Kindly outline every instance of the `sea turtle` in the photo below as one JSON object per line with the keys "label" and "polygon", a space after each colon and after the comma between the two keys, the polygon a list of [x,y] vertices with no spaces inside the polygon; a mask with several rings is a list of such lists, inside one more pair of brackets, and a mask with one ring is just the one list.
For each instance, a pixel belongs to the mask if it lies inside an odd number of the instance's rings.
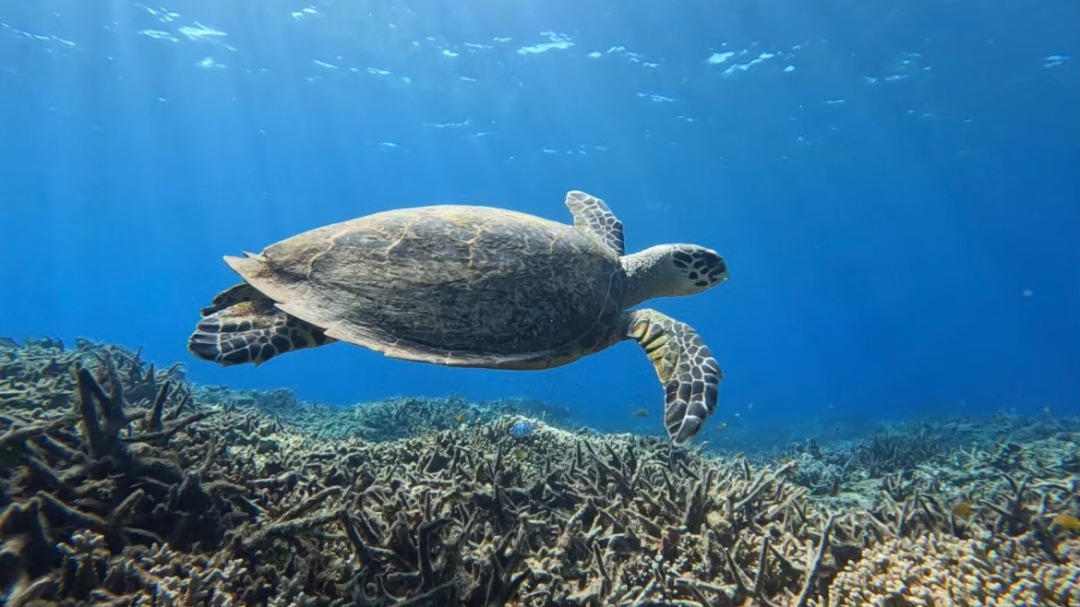
{"label": "sea turtle", "polygon": [[652,297],[697,294],[726,280],[726,262],[714,251],[697,245],[666,244],[625,256],[622,224],[602,200],[580,191],[570,191],[565,201],[575,219],[573,227],[515,211],[481,206],[441,205],[386,211],[308,231],[269,246],[260,253],[224,260],[245,281],[220,293],[205,310],[187,346],[198,357],[225,365],[263,362],[284,352],[322,345],[337,340],[363,346],[394,358],[453,366],[524,370],[558,367],[604,349],[624,339],[634,338],[649,356],[665,389],[665,424],[670,438],[679,445],[692,437],[715,407],[722,371],[695,329],[652,309],[629,309]]}

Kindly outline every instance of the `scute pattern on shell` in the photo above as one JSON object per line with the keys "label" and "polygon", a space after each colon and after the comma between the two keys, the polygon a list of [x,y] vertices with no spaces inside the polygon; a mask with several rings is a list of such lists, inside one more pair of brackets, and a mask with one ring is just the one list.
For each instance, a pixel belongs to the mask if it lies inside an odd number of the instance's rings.
{"label": "scute pattern on shell", "polygon": [[327,330],[328,336],[384,351],[397,357],[457,364],[498,361],[507,368],[556,366],[615,343],[625,278],[617,256],[574,227],[496,208],[446,205],[389,211],[303,233],[266,248],[250,271],[240,271],[246,281],[275,300],[291,314]]}

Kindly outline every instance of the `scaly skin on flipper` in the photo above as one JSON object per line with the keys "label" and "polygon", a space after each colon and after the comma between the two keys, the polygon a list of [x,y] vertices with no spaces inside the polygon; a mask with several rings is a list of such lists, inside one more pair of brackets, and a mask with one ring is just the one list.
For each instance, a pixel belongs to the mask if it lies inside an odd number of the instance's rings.
{"label": "scaly skin on flipper", "polygon": [[610,249],[620,256],[625,255],[624,247],[623,224],[614,214],[603,200],[577,190],[568,193],[565,200],[566,205],[573,214],[575,227],[593,234]]}
{"label": "scaly skin on flipper", "polygon": [[677,444],[684,443],[697,433],[704,421],[715,409],[722,372],[710,351],[692,327],[651,309],[642,309],[627,313],[627,337],[637,340],[652,362],[665,391],[665,425],[672,441]]}
{"label": "scaly skin on flipper", "polygon": [[224,291],[215,298],[210,306],[202,310],[202,319],[189,339],[188,349],[197,356],[226,366],[250,362],[258,365],[277,355],[288,351],[322,345],[332,341],[321,329],[287,314],[276,307],[274,302],[247,284],[242,283]]}

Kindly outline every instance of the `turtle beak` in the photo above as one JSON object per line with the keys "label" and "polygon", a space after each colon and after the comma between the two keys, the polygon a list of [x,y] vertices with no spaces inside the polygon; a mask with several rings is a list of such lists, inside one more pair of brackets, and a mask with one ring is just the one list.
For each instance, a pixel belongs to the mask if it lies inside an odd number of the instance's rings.
{"label": "turtle beak", "polygon": [[711,286],[716,286],[725,281],[729,278],[728,268],[725,260],[720,255],[710,251],[715,257],[715,259],[710,259],[709,269],[707,274],[709,282]]}

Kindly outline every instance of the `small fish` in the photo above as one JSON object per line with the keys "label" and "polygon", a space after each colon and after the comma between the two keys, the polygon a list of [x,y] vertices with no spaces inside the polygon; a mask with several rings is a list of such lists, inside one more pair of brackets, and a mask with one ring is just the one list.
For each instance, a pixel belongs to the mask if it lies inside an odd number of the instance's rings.
{"label": "small fish", "polygon": [[460,413],[454,417],[455,421],[459,424],[463,423],[464,422],[466,417],[464,413]]}
{"label": "small fish", "polygon": [[1051,522],[1051,526],[1074,532],[1080,531],[1080,518],[1070,514],[1061,514],[1054,517]]}
{"label": "small fish", "polygon": [[526,452],[520,447],[513,449],[510,454],[514,459],[520,463],[526,461]]}
{"label": "small fish", "polygon": [[648,410],[644,408],[639,408],[632,412],[633,417],[640,418],[644,418],[648,416]]}
{"label": "small fish", "polygon": [[951,511],[954,516],[960,518],[965,519],[971,516],[974,511],[974,507],[972,503],[966,501],[962,501],[952,505]]}

